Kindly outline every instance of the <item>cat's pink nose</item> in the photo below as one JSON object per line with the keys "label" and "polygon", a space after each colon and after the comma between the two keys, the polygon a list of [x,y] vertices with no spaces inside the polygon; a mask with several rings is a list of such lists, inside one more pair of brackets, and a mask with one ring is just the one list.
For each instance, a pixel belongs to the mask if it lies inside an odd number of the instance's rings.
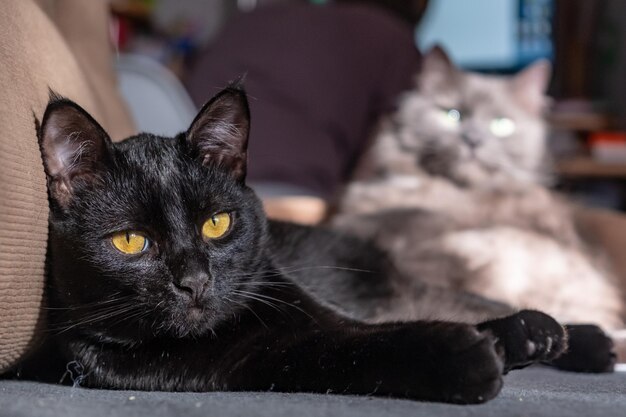
{"label": "cat's pink nose", "polygon": [[209,284],[210,280],[209,276],[205,273],[197,273],[192,275],[188,275],[184,277],[177,283],[175,283],[175,287],[182,293],[188,296],[197,303],[200,302]]}

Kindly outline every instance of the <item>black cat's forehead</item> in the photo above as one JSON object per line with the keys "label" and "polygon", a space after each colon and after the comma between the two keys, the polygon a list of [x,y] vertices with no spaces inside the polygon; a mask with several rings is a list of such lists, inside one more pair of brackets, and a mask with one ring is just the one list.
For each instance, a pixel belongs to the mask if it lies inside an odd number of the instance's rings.
{"label": "black cat's forehead", "polygon": [[205,215],[217,210],[235,209],[241,198],[242,187],[226,173],[215,167],[205,166],[199,161],[188,154],[183,138],[168,138],[146,134],[142,134],[113,145],[113,164],[108,169],[108,174],[103,185],[107,192],[97,196],[104,204],[108,202],[112,211],[119,210],[120,218],[128,215],[147,223],[151,219],[172,217],[171,222],[181,217],[188,217],[200,214]]}
{"label": "black cat's forehead", "polygon": [[140,175],[148,180],[161,181],[167,181],[190,175],[190,172],[197,171],[201,168],[188,154],[180,138],[161,137],[149,134],[139,134],[114,145],[114,159],[115,163],[112,171],[118,174]]}
{"label": "black cat's forehead", "polygon": [[124,140],[114,145],[116,153],[116,159],[122,159],[126,162],[135,165],[165,165],[173,167],[177,165],[176,162],[182,158],[184,153],[179,139],[176,138],[164,137],[143,133]]}

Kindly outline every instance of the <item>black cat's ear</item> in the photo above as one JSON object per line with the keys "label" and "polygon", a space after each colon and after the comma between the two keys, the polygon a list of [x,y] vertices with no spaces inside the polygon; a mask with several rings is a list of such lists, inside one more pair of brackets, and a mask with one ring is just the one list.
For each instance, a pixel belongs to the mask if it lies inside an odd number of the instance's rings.
{"label": "black cat's ear", "polygon": [[512,81],[513,91],[516,96],[527,110],[533,113],[542,113],[550,103],[550,100],[547,98],[546,93],[552,74],[552,65],[547,59],[542,59],[537,61],[525,68],[514,77]]}
{"label": "black cat's ear", "polygon": [[247,98],[240,81],[230,85],[215,96],[207,103],[203,107],[192,123],[186,134],[186,139],[194,155],[205,165],[213,164],[227,170],[237,181],[244,182],[247,168],[247,149],[250,126],[250,116]]}
{"label": "black cat's ear", "polygon": [[111,142],[106,132],[87,112],[78,105],[70,100],[62,97],[51,91],[50,99],[41,122],[38,126],[38,139],[45,171],[48,178],[48,186],[51,197],[63,206],[67,206],[73,194],[74,187],[77,181],[87,181],[94,180],[98,172],[110,159],[109,147]]}

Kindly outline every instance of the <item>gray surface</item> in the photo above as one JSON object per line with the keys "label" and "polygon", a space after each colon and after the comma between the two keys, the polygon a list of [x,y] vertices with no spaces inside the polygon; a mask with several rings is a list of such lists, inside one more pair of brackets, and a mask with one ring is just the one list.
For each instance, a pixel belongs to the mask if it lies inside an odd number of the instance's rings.
{"label": "gray surface", "polygon": [[458,406],[369,397],[303,394],[259,393],[171,393],[92,390],[26,382],[0,381],[0,416],[62,416],[66,417],[115,416],[217,416],[221,417],[242,416],[302,417],[317,416],[375,417],[386,416],[507,416],[603,416],[626,416],[626,372],[609,375],[581,375],[542,369],[530,369],[511,373],[506,377],[505,386],[499,397],[484,405]]}

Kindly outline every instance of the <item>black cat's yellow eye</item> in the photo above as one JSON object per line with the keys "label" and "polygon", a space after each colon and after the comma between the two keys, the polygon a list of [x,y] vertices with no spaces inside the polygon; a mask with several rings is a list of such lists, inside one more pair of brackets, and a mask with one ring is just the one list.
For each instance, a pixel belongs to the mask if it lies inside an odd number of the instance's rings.
{"label": "black cat's yellow eye", "polygon": [[131,255],[140,253],[148,249],[149,245],[149,240],[144,236],[138,232],[132,231],[124,231],[114,234],[111,238],[111,242],[116,249],[122,253]]}
{"label": "black cat's yellow eye", "polygon": [[231,218],[230,214],[226,213],[219,213],[212,216],[205,221],[202,227],[202,234],[205,239],[216,239],[224,236],[229,229],[231,224]]}

